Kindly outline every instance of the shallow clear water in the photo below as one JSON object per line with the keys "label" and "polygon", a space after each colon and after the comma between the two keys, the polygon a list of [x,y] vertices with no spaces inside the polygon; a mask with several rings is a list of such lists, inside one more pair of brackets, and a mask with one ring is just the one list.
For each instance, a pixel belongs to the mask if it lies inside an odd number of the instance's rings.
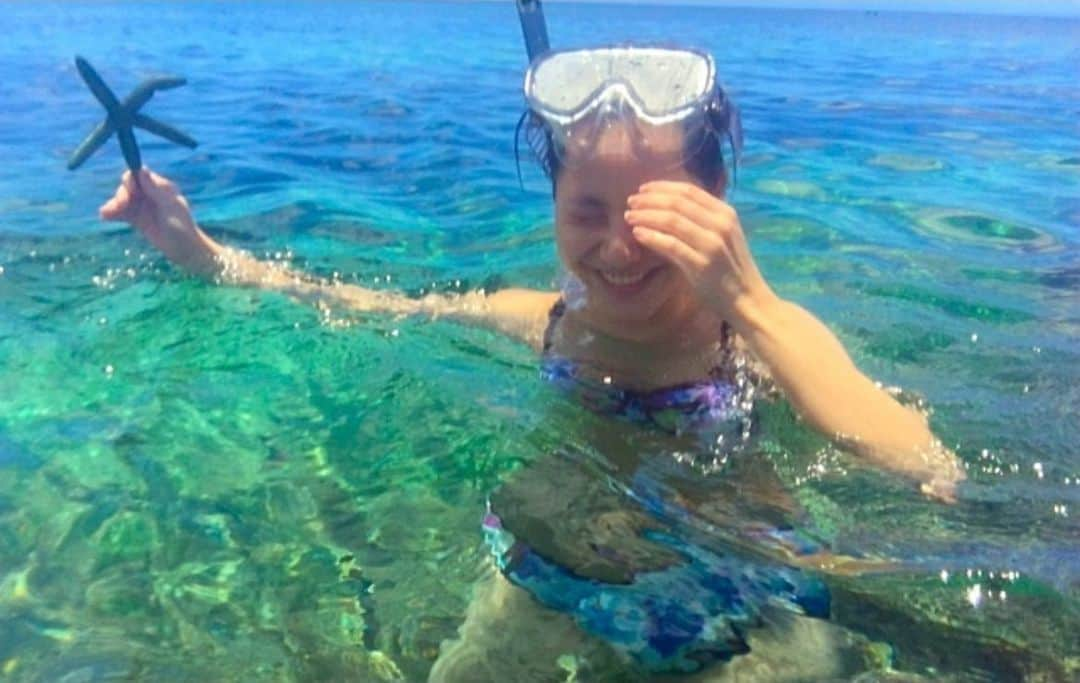
{"label": "shallow clear water", "polygon": [[[182,73],[190,85],[158,96],[146,109],[201,141],[194,153],[143,138],[144,160],[180,183],[209,233],[263,255],[285,252],[310,272],[413,292],[513,285],[552,287],[558,276],[546,182],[525,162],[525,191],[516,185],[512,140],[524,57],[512,2],[497,4],[11,5],[0,18],[0,355],[0,674],[12,680],[378,680],[398,668],[407,680],[423,680],[441,640],[454,634],[473,583],[487,571],[477,526],[486,496],[517,469],[546,458],[589,418],[540,385],[531,353],[494,335],[445,323],[328,317],[276,295],[218,287],[183,278],[128,230],[96,221],[96,208],[114,187],[122,166],[114,142],[74,174],[63,170],[66,157],[101,114],[75,74],[72,56],[85,55],[121,95],[150,72]],[[632,39],[688,43],[711,49],[742,110],[748,141],[734,198],[759,263],[776,289],[827,320],[869,375],[926,397],[936,431],[969,464],[969,484],[955,507],[926,502],[895,481],[853,469],[839,456],[818,468],[822,443],[781,417],[773,457],[782,479],[812,514],[814,531],[841,548],[910,560],[911,571],[834,582],[838,620],[892,646],[899,669],[1003,680],[1065,680],[1080,668],[1080,467],[1076,445],[1080,432],[1080,123],[1080,23],[1071,20],[558,5],[546,9],[553,41],[560,46]]]}

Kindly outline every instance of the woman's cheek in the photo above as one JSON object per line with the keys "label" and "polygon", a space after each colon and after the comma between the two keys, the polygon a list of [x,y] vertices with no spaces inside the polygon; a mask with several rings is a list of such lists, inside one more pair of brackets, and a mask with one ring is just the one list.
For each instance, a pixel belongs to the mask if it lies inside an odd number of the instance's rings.
{"label": "woman's cheek", "polygon": [[590,247],[589,231],[575,225],[570,225],[563,228],[560,232],[559,247],[566,260],[573,261],[579,260],[588,250]]}

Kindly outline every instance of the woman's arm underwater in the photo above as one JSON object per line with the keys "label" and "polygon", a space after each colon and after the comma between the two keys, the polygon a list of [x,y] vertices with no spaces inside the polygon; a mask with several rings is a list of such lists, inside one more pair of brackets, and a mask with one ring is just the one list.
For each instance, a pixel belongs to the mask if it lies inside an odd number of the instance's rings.
{"label": "woman's arm underwater", "polygon": [[556,293],[522,289],[508,289],[489,294],[479,290],[463,294],[430,294],[420,298],[412,298],[399,292],[371,289],[314,277],[280,263],[260,260],[248,253],[218,243],[199,228],[192,215],[189,204],[173,182],[144,168],[137,177],[126,171],[115,195],[98,210],[103,220],[128,222],[136,228],[173,263],[192,274],[226,284],[276,291],[321,307],[344,308],[352,311],[447,318],[495,330],[539,348],[548,310],[559,297]]}
{"label": "woman's arm underwater", "polygon": [[925,494],[952,501],[956,483],[964,478],[964,472],[957,457],[933,435],[923,414],[902,404],[858,369],[840,342],[824,324],[802,307],[766,291],[757,297],[745,297],[738,306],[741,321],[739,333],[749,348],[769,369],[773,379],[803,418],[820,431],[837,439],[877,466],[903,474],[920,482]]}

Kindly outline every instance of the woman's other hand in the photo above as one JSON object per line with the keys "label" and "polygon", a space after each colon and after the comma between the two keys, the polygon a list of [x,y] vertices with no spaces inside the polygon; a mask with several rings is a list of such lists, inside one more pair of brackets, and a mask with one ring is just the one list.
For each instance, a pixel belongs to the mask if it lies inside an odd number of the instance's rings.
{"label": "woman's other hand", "polygon": [[957,499],[956,489],[958,485],[966,479],[966,474],[963,462],[955,453],[942,445],[935,439],[932,445],[931,452],[927,459],[928,473],[921,478],[920,489],[923,494],[932,499],[948,503],[955,503]]}

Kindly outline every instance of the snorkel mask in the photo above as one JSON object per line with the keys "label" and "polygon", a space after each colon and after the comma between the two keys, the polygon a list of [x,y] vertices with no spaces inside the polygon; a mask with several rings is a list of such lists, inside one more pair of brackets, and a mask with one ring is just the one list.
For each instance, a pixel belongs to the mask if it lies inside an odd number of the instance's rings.
{"label": "snorkel mask", "polygon": [[539,122],[545,134],[543,141],[528,135],[529,144],[543,162],[544,145],[550,146],[562,166],[579,165],[606,153],[613,145],[661,170],[677,166],[696,156],[706,144],[730,143],[734,168],[742,146],[742,129],[738,110],[717,82],[715,62],[709,54],[695,50],[648,47],[609,47],[543,53],[532,61],[525,78],[524,92],[529,109],[522,121],[531,116],[533,125]]}
{"label": "snorkel mask", "polygon": [[[555,165],[572,166],[604,153],[610,141],[661,170],[700,159],[704,145],[721,145],[726,140],[732,148],[732,173],[734,177],[743,141],[740,113],[717,81],[715,62],[709,54],[694,50],[651,47],[612,47],[551,52],[541,0],[517,0],[518,13],[530,63],[523,86],[528,108],[519,121],[515,135],[515,157],[520,160],[518,144],[524,127],[527,143],[548,175],[554,179]],[[723,165],[721,150],[716,149],[717,165]],[[517,175],[521,183],[520,161]]]}
{"label": "snorkel mask", "polygon": [[530,111],[544,122],[561,164],[576,165],[604,153],[605,143],[614,136],[637,157],[664,166],[678,165],[697,153],[706,140],[729,140],[736,157],[741,149],[742,135],[739,113],[717,82],[715,63],[710,55],[696,50],[641,47],[611,47],[547,53],[532,62],[525,77],[524,92]]}

